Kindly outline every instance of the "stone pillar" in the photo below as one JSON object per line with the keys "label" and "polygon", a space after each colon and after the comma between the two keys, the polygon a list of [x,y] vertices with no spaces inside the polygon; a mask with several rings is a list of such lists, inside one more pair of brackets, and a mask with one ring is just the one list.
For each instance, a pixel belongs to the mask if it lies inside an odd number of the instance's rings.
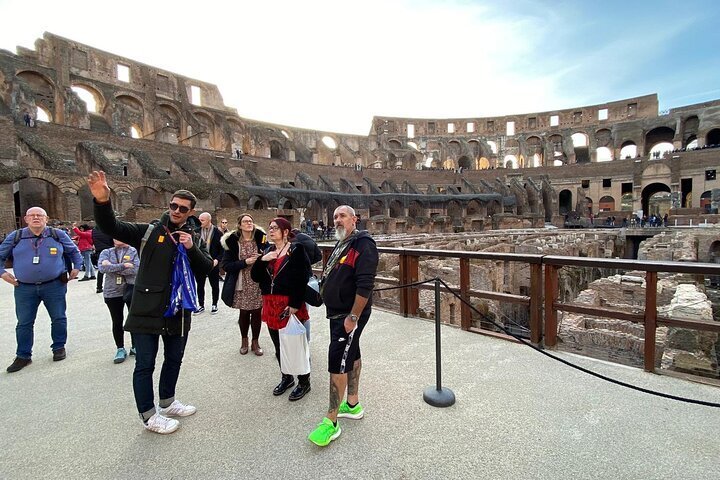
{"label": "stone pillar", "polygon": [[64,196],[66,205],[66,216],[65,220],[75,221],[79,221],[83,220],[81,217],[81,209],[80,198],[76,192],[64,192]]}

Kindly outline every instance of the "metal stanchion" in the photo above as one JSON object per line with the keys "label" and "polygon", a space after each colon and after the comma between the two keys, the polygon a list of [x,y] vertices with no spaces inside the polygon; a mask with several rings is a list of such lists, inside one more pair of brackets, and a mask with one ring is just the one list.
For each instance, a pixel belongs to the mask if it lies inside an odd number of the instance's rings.
{"label": "metal stanchion", "polygon": [[447,407],[452,406],[455,402],[455,396],[452,390],[442,387],[441,372],[441,349],[440,294],[440,280],[436,278],[435,281],[435,328],[436,350],[436,386],[426,388],[423,395],[424,402],[436,407]]}

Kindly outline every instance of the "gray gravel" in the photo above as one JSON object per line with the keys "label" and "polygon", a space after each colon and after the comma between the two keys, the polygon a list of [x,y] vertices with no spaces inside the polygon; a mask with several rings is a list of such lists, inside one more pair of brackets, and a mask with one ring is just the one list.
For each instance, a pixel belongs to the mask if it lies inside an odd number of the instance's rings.
{"label": "gray gravel", "polygon": [[[720,422],[718,409],[682,403],[627,390],[572,370],[520,345],[443,327],[444,385],[455,391],[457,404],[442,410],[423,403],[423,389],[435,385],[434,324],[376,310],[362,338],[364,364],[360,395],[367,414],[361,421],[341,420],[343,434],[327,448],[318,448],[305,439],[327,410],[327,327],[322,308],[312,310],[312,391],[298,403],[270,394],[280,377],[265,326],[260,340],[266,356],[240,355],[236,312],[223,306],[216,316],[207,312],[195,318],[178,387],[178,399],[198,407],[198,414],[181,420],[180,430],[167,437],[144,431],[136,414],[131,387],[133,359],[119,365],[112,364],[114,349],[108,312],[93,282],[70,283],[68,359],[53,363],[50,349],[49,320],[42,306],[37,320],[33,363],[17,374],[8,374],[3,370],[15,357],[13,287],[0,281],[0,353],[6,362],[0,375],[0,479],[66,478],[70,479],[219,478],[489,478],[493,479],[548,478],[706,479],[717,475]],[[720,389],[563,353],[562,357],[602,373],[646,388],[720,403]]]}

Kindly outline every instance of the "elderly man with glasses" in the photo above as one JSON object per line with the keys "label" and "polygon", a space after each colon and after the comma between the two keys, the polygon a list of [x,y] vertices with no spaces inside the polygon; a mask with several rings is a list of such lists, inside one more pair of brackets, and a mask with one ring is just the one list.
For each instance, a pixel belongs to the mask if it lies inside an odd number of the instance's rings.
{"label": "elderly man with glasses", "polygon": [[[112,237],[137,249],[140,257],[132,302],[125,325],[125,330],[130,332],[136,349],[136,361],[133,377],[133,387],[137,409],[145,428],[156,433],[167,434],[176,431],[180,423],[172,417],[182,417],[194,414],[197,408],[184,404],[175,399],[175,390],[190,328],[192,310],[182,309],[175,315],[165,316],[170,301],[172,276],[179,243],[185,247],[192,272],[196,275],[206,275],[214,265],[208,252],[200,247],[198,220],[193,215],[197,199],[192,193],[186,190],[178,190],[172,196],[168,211],[159,219],[148,224],[117,221],[110,200],[110,190],[104,172],[93,171],[88,178],[88,183],[94,198],[94,214],[97,227]],[[160,337],[163,341],[164,359],[159,381],[159,409],[155,406],[153,387],[153,375]]]}
{"label": "elderly man with glasses", "polygon": [[[76,245],[64,231],[47,226],[48,217],[45,210],[39,207],[32,207],[26,211],[25,221],[28,226],[9,234],[0,246],[0,277],[15,287],[14,292],[17,321],[16,332],[17,348],[15,361],[6,369],[8,373],[17,372],[31,363],[32,349],[34,341],[34,325],[40,301],[43,303],[51,320],[51,328],[53,360],[60,361],[66,358],[65,346],[67,337],[66,298],[68,277],[64,257],[70,257],[74,266],[69,275],[69,279],[76,278],[83,263],[82,258]],[[6,259],[12,255],[13,260],[13,273],[2,268]]]}

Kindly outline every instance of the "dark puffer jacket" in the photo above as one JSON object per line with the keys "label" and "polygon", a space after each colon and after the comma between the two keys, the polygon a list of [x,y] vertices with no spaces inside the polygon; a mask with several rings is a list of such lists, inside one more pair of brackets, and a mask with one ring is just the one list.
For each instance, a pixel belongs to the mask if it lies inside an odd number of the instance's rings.
{"label": "dark puffer jacket", "polygon": [[[224,250],[221,265],[226,274],[221,297],[224,303],[229,306],[233,306],[234,289],[241,271],[249,267],[245,259],[239,259],[239,239],[241,234],[236,230],[224,234],[220,240],[220,242]],[[267,238],[263,229],[255,228],[254,239],[259,253],[262,254],[267,246]]]}
{"label": "dark puffer jacket", "polygon": [[[262,295],[275,294],[289,296],[288,306],[299,309],[304,303],[306,285],[311,272],[309,261],[302,244],[292,244],[289,255],[277,275],[273,278],[271,274],[272,268],[269,263],[259,259],[252,265],[251,278],[259,284]],[[276,246],[271,244],[268,251],[275,250]]]}
{"label": "dark puffer jacket", "polygon": [[[125,325],[125,330],[133,333],[183,335],[190,331],[191,311],[185,310],[173,317],[163,317],[169,303],[171,290],[171,279],[177,248],[175,244],[168,236],[167,231],[173,232],[180,229],[170,221],[169,213],[165,212],[153,228],[141,254],[132,303]],[[110,202],[101,205],[94,201],[94,214],[97,227],[110,236],[135,248],[140,252],[142,240],[150,224],[122,222],[116,219]],[[199,221],[191,216],[185,226],[193,231],[193,247],[188,250],[188,256],[193,273],[207,274],[212,268],[213,262],[208,252],[198,246],[200,241],[197,232]]]}

